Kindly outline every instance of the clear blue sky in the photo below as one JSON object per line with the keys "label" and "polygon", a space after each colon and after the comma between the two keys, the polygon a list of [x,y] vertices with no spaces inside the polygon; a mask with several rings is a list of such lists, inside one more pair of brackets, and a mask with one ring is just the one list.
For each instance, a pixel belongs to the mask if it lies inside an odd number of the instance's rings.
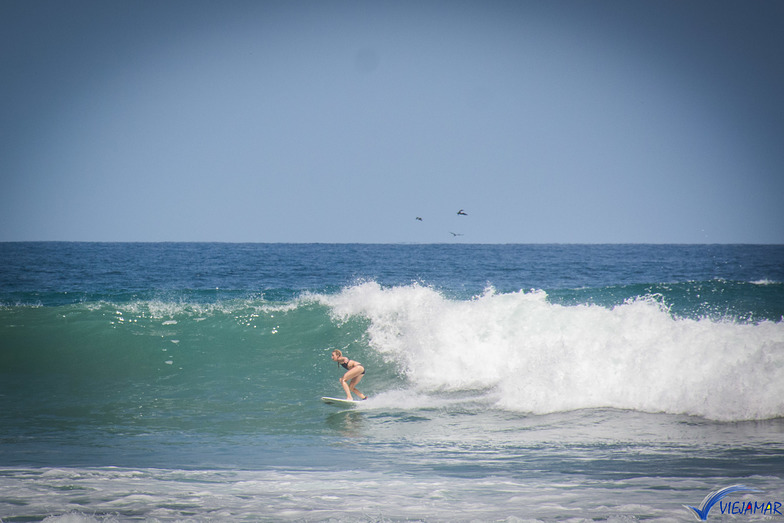
{"label": "clear blue sky", "polygon": [[392,1],[107,1],[0,0],[0,240],[301,242],[646,243],[784,243],[784,1],[706,0]]}

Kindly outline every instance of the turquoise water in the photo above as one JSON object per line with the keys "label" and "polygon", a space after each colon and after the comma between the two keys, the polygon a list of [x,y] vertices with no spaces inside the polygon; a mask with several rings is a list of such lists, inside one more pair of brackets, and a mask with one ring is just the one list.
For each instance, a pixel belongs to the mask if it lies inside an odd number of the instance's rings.
{"label": "turquoise water", "polygon": [[[0,243],[0,517],[2,521],[71,520],[463,521],[478,520],[686,519],[684,504],[698,505],[707,492],[740,482],[760,492],[732,495],[737,499],[784,501],[784,246],[352,245]],[[351,411],[323,405],[319,396],[340,394],[340,370],[328,356],[337,347],[369,369],[360,388],[372,398]]]}

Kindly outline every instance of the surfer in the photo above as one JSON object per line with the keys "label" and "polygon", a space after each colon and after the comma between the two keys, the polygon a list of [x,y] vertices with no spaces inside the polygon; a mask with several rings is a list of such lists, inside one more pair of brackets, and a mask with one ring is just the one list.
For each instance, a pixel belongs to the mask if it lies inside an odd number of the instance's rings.
{"label": "surfer", "polygon": [[347,399],[353,401],[352,392],[357,394],[363,400],[368,398],[355,387],[362,379],[365,373],[364,367],[358,362],[343,356],[341,351],[337,349],[332,352],[332,360],[335,361],[347,371],[339,380],[347,395]]}

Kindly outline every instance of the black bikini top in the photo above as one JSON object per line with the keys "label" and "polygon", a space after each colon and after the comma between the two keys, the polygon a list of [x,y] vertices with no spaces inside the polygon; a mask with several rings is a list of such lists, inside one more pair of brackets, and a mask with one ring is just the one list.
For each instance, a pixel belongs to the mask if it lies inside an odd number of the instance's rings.
{"label": "black bikini top", "polygon": [[[341,363],[338,365],[341,365],[344,369],[349,370],[349,366],[348,368],[349,363],[353,360],[347,359],[345,363]],[[355,367],[357,365],[361,365],[359,363],[355,363]]]}

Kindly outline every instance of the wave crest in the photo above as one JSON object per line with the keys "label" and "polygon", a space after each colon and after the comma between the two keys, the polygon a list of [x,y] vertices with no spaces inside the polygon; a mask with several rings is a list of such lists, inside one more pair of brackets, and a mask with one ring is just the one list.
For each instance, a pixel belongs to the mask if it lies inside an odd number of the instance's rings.
{"label": "wave crest", "polygon": [[490,287],[483,294],[466,301],[448,299],[434,289],[417,284],[386,288],[368,281],[345,289],[337,295],[323,297],[338,322],[356,315],[369,319],[368,337],[371,348],[398,366],[408,379],[411,388],[420,393],[476,389],[493,398],[497,407],[517,411],[539,413],[603,407],[696,415],[718,420],[764,419],[784,416],[784,323],[766,321],[756,324],[674,317],[659,296],[641,296],[610,308],[590,304],[566,306],[550,303],[544,291],[498,293]]}

